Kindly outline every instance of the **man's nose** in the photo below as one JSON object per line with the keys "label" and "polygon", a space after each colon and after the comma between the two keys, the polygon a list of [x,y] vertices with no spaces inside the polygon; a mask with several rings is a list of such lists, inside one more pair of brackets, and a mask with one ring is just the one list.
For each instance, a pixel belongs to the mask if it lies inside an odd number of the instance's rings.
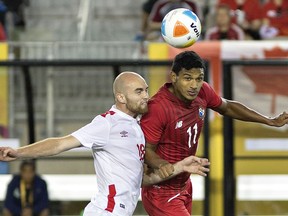
{"label": "man's nose", "polygon": [[197,89],[197,85],[198,87],[196,80],[193,80],[192,78],[190,85],[191,88],[196,89]]}
{"label": "man's nose", "polygon": [[148,92],[149,91],[145,92],[144,99],[149,99],[149,93]]}

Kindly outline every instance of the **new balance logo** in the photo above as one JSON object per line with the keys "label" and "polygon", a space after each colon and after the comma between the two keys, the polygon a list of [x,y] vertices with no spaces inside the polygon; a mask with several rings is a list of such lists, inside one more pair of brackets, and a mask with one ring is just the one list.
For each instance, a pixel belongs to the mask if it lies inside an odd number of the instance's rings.
{"label": "new balance logo", "polygon": [[124,130],[121,132],[120,131],[121,137],[128,137],[128,132]]}
{"label": "new balance logo", "polygon": [[175,129],[180,128],[183,126],[183,121],[182,120],[178,122],[177,121],[175,128]]}

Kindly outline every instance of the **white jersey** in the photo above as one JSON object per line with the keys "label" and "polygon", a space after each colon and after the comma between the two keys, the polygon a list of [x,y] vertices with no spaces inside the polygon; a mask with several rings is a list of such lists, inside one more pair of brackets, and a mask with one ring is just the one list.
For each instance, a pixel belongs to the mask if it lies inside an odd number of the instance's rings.
{"label": "white jersey", "polygon": [[145,142],[144,135],[136,119],[122,112],[114,106],[108,111],[101,115],[96,116],[92,122],[71,134],[82,143],[82,145],[92,149],[94,159],[94,163],[97,179],[98,188],[99,190],[95,197],[91,198],[91,204],[101,210],[105,210],[117,216],[131,216],[135,210],[139,196],[143,173],[143,167],[145,147]]}

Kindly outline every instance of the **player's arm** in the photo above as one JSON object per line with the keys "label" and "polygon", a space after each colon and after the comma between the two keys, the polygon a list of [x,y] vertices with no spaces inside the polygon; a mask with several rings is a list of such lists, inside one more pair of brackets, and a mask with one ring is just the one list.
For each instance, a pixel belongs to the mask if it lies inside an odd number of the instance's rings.
{"label": "player's arm", "polygon": [[22,159],[35,158],[51,156],[55,155],[73,148],[80,147],[81,143],[74,137],[71,134],[67,136],[56,138],[50,138],[37,142],[33,144],[22,147],[15,149],[14,149],[7,147],[0,147],[0,161],[12,161],[18,159]]}
{"label": "player's arm", "polygon": [[239,102],[230,100],[222,99],[222,104],[218,107],[213,109],[223,115],[228,116],[235,119],[244,121],[260,123],[265,124],[271,126],[280,127],[288,123],[288,113],[284,112],[273,118],[265,116]]}
{"label": "player's arm", "polygon": [[162,179],[166,178],[172,175],[174,171],[174,166],[166,160],[163,159],[156,153],[157,145],[148,143],[146,143],[145,152],[145,163],[150,167],[154,169],[158,169],[159,170],[159,174]]}
{"label": "player's arm", "polygon": [[196,157],[197,156],[190,156],[172,165],[174,169],[173,173],[169,176],[164,178],[161,177],[161,173],[159,169],[152,169],[147,167],[147,164],[144,168],[144,173],[143,178],[142,185],[149,185],[159,183],[159,182],[167,180],[176,176],[183,172],[187,172],[191,174],[197,174],[205,177],[207,172],[209,172],[209,169],[205,166],[209,166],[210,164],[208,160],[208,159]]}

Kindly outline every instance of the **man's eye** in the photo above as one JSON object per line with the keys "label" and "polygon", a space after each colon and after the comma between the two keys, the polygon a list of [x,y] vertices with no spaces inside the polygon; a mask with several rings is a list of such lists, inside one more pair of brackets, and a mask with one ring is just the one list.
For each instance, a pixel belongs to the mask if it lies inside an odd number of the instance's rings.
{"label": "man's eye", "polygon": [[203,78],[201,77],[196,79],[198,80],[196,81],[200,81],[199,82],[203,80]]}
{"label": "man's eye", "polygon": [[190,81],[191,81],[191,77],[185,77],[185,80]]}

